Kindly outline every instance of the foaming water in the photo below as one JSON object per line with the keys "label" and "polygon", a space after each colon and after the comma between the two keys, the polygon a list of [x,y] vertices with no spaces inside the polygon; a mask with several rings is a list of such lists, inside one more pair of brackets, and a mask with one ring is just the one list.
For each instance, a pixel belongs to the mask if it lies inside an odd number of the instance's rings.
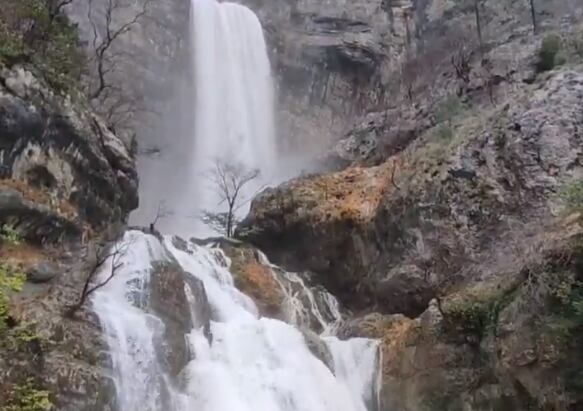
{"label": "foaming water", "polygon": [[[168,236],[161,241],[153,236],[133,231],[127,233],[122,243],[130,245],[127,253],[121,256],[121,268],[111,282],[95,293],[93,300],[94,308],[101,321],[112,358],[113,376],[117,392],[117,411],[128,411],[373,411],[370,405],[378,370],[378,345],[376,341],[361,339],[341,341],[331,337],[325,338],[333,357],[336,375],[310,351],[302,333],[294,326],[277,320],[261,318],[253,301],[236,289],[229,271],[229,261],[219,249],[203,247],[189,243],[179,249]],[[149,281],[156,264],[164,261],[176,263],[203,283],[212,312],[211,330],[212,339],[207,338],[203,329],[194,328],[186,336],[192,357],[184,366],[178,381],[169,377],[157,359],[164,323],[150,311],[148,305]],[[319,310],[317,303],[303,310]],[[191,294],[188,299],[191,304],[197,303]],[[108,267],[104,267],[103,276],[109,275]],[[193,306],[189,312],[196,312]]]}

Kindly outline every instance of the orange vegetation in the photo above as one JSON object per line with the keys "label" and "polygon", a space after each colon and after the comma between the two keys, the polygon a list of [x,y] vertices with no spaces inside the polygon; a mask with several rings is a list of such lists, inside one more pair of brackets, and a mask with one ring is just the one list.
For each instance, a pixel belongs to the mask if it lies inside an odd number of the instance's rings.
{"label": "orange vegetation", "polygon": [[236,286],[244,293],[253,299],[259,308],[261,313],[268,316],[277,316],[279,312],[284,297],[281,288],[274,278],[270,268],[260,264],[254,260],[243,264],[238,269],[235,276]]}
{"label": "orange vegetation", "polygon": [[0,261],[16,267],[20,267],[21,269],[25,270],[37,263],[51,258],[50,254],[51,254],[50,250],[25,243],[22,243],[17,245],[12,245],[4,244],[0,245]]}
{"label": "orange vegetation", "polygon": [[313,201],[313,207],[310,211],[317,214],[320,218],[328,220],[347,219],[360,222],[369,220],[374,217],[376,210],[384,196],[398,188],[398,178],[401,172],[401,163],[398,157],[394,157],[385,163],[375,167],[352,167],[340,172],[318,176],[307,179],[301,179],[292,184],[290,195],[300,202],[304,201]]}

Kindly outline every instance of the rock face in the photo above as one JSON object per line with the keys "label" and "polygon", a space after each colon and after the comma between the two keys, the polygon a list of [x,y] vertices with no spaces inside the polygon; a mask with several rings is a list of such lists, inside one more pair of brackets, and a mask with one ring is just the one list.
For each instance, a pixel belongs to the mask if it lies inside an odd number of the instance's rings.
{"label": "rock face", "polygon": [[233,276],[237,288],[244,293],[253,299],[258,308],[261,315],[272,318],[283,319],[283,313],[282,308],[285,296],[282,289],[275,279],[270,267],[264,264],[260,260],[257,250],[242,244],[234,244],[224,243],[221,247],[231,261],[230,270]]}
{"label": "rock face", "polygon": [[47,255],[48,251],[23,245],[11,248],[2,247],[2,258],[4,263],[26,266],[30,260],[45,261],[49,259],[58,259],[61,275],[46,284],[25,284],[23,291],[13,296],[9,306],[9,327],[0,331],[0,407],[6,405],[3,401],[10,400],[14,387],[28,387],[24,394],[45,393],[56,409],[64,411],[91,411],[114,410],[114,387],[103,366],[109,361],[102,354],[107,349],[102,339],[99,321],[88,308],[84,306],[73,319],[65,315],[66,307],[78,300],[86,275],[83,251],[73,249],[68,257],[61,255]]}
{"label": "rock face", "polygon": [[[509,225],[527,223],[528,219],[544,215],[549,195],[581,173],[576,161],[582,142],[575,131],[583,122],[578,108],[583,102],[583,77],[576,71],[568,69],[555,73],[534,87],[533,91],[497,110],[479,124],[471,116],[460,126],[459,137],[440,146],[427,143],[374,168],[353,168],[334,174],[301,178],[261,194],[253,203],[250,214],[239,230],[239,235],[264,249],[273,260],[296,269],[308,269],[318,274],[324,285],[348,304],[357,309],[372,304],[386,312],[416,315],[423,311],[438,289],[453,286],[463,279],[469,262],[479,255],[485,260],[498,247],[511,241],[507,234]],[[354,288],[361,291],[356,299],[352,296]]]}
{"label": "rock face", "polygon": [[[460,291],[431,302],[426,310],[415,320],[398,314],[392,315],[372,314],[352,320],[341,332],[344,336],[365,336],[381,339],[383,350],[383,395],[384,409],[413,410],[481,410],[578,409],[581,405],[581,390],[574,385],[573,368],[579,369],[581,358],[575,351],[581,337],[581,318],[563,310],[580,291],[576,282],[582,273],[576,266],[578,257],[565,259],[563,253],[580,252],[581,221],[579,215],[560,223],[551,231],[540,237],[537,246],[516,265],[497,268],[503,270],[487,280],[475,280]],[[565,299],[557,298],[556,290],[566,286]],[[548,264],[557,270],[548,278]]]}
{"label": "rock face", "polygon": [[[580,298],[578,261],[580,228],[579,216],[556,221],[556,214],[580,209],[582,203],[577,195],[583,170],[580,165],[583,89],[581,57],[564,46],[565,65],[543,73],[535,71],[539,42],[513,39],[497,44],[483,56],[499,71],[486,82],[476,70],[467,81],[454,75],[439,77],[437,104],[431,103],[433,90],[419,91],[418,104],[371,115],[369,123],[348,136],[337,152],[341,171],[299,177],[279,187],[266,190],[253,201],[250,214],[238,229],[238,236],[264,250],[273,262],[295,270],[308,270],[347,306],[359,312],[377,312],[348,326],[345,336],[369,336],[383,339],[385,410],[478,410],[579,409],[582,390],[573,384],[574,368],[581,367],[581,358],[573,350],[581,334],[581,321],[573,307]],[[564,35],[563,46],[582,33],[572,27]],[[399,118],[412,119],[393,129],[390,119]],[[510,62],[508,53],[514,53],[515,60]]]}
{"label": "rock face", "polygon": [[381,69],[386,63],[392,47],[397,45],[391,30],[398,31],[396,22],[392,21],[386,2],[379,0],[362,0],[351,2],[336,0],[323,3],[306,0],[295,2],[246,0],[246,4],[259,14],[272,47],[272,59],[279,87],[280,106],[279,117],[282,144],[289,150],[299,151],[303,148],[314,151],[325,147],[326,143],[336,139],[349,124],[349,116],[362,113],[363,101],[368,100],[379,80]]}
{"label": "rock face", "polygon": [[[425,112],[449,90],[447,84],[457,81],[450,73],[452,52],[463,49],[476,56],[478,52],[474,10],[470,3],[439,0],[333,0],[322,2],[312,0],[288,1],[244,0],[257,13],[264,26],[272,52],[272,60],[276,74],[279,96],[278,130],[284,150],[306,155],[318,153],[344,136],[361,138],[363,126],[370,121],[366,116],[372,111],[391,118],[379,128],[382,146],[386,137],[390,146],[395,134],[407,141],[408,132],[422,128],[427,119],[414,112]],[[527,3],[492,0],[480,5],[482,40],[487,51],[531,34],[531,14]],[[576,0],[552,0],[537,5],[536,13],[540,30],[570,30],[582,15],[583,10]],[[492,83],[504,82],[506,73],[522,76],[528,69],[521,62],[521,56],[530,45],[520,40],[513,50],[501,50],[494,62],[494,72],[487,74],[476,63],[471,71],[471,81],[492,75]],[[413,106],[409,115],[402,108],[406,105]],[[370,148],[370,139],[366,138],[364,147]],[[391,129],[386,136],[382,129]]]}
{"label": "rock face", "polygon": [[137,206],[137,177],[134,161],[128,149],[112,132],[107,129],[102,121],[80,103],[74,104],[70,97],[63,97],[46,87],[24,68],[16,66],[11,68],[0,67],[0,165],[2,170],[0,184],[2,208],[1,223],[15,226],[23,235],[36,240],[57,238],[62,234],[81,233],[84,223],[98,231],[112,221],[124,220],[129,212]]}
{"label": "rock face", "polygon": [[[208,339],[212,339],[210,328],[210,319],[211,313],[203,283],[182,270],[177,264],[161,264],[153,271],[150,286],[149,307],[164,323],[164,335],[160,341],[164,342],[156,345],[160,348],[160,354],[164,360],[163,362],[172,376],[177,376],[191,357],[185,336],[194,328],[202,328]],[[196,309],[191,312],[191,297],[195,302]]]}

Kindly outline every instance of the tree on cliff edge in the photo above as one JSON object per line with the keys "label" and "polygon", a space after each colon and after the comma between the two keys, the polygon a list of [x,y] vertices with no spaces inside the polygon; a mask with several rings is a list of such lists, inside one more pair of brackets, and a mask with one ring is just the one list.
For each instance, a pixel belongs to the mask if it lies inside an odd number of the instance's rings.
{"label": "tree on cliff edge", "polygon": [[213,168],[208,171],[204,176],[211,184],[218,197],[218,206],[223,206],[227,209],[224,211],[217,211],[203,210],[200,217],[204,224],[228,237],[232,237],[238,221],[236,212],[251,199],[243,194],[244,188],[259,177],[260,171],[257,169],[248,169],[240,164],[228,164],[220,160],[215,160]]}

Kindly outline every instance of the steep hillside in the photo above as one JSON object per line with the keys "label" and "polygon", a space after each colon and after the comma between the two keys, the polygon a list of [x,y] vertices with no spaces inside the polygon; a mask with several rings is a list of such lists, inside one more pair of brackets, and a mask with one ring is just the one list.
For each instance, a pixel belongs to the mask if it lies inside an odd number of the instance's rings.
{"label": "steep hillside", "polygon": [[345,336],[374,336],[384,340],[384,409],[415,410],[576,410],[582,406],[577,370],[582,366],[576,348],[581,334],[580,303],[580,207],[583,85],[581,5],[567,2],[548,2],[535,12],[538,35],[534,33],[527,3],[492,1],[480,3],[481,42],[478,37],[473,3],[433,2],[410,4],[410,36],[400,54],[389,57],[385,68],[387,93],[380,111],[374,99],[367,101],[368,116],[344,136],[324,159],[323,168],[336,171],[303,176],[260,194],[252,204],[250,214],[238,230],[238,237],[262,248],[273,261],[295,270],[307,270],[356,313],[354,321],[346,326]]}
{"label": "steep hillside", "polygon": [[0,9],[0,410],[103,410],[112,399],[112,386],[105,375],[101,353],[104,348],[98,321],[82,302],[83,289],[91,279],[99,263],[101,246],[117,237],[130,211],[138,206],[137,187],[138,183],[133,150],[112,132],[107,122],[91,109],[81,83],[84,64],[75,26],[59,11],[49,7],[49,3],[8,1]]}

